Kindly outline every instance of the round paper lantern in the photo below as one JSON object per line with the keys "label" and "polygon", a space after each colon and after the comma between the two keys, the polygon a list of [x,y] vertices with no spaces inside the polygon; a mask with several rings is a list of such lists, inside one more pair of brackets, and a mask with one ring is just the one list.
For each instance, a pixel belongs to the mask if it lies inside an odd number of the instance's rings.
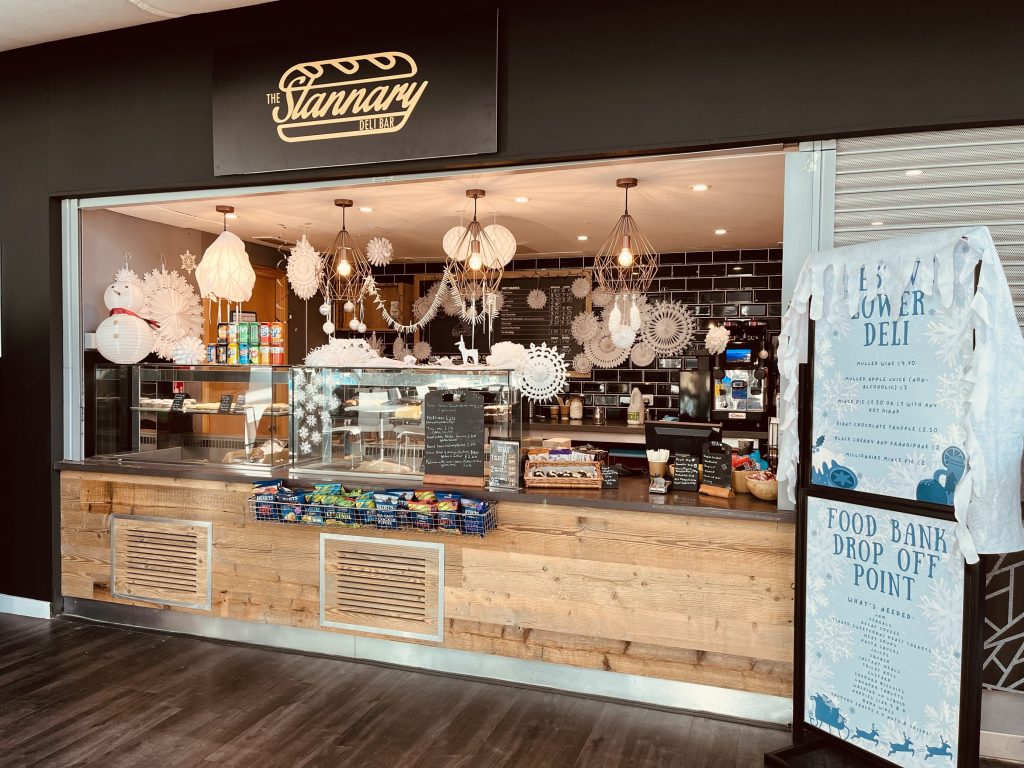
{"label": "round paper lantern", "polygon": [[456,226],[448,230],[443,237],[442,242],[442,247],[444,251],[449,257],[461,261],[465,260],[467,253],[458,251],[466,249],[457,249],[460,243],[466,235],[467,228],[463,226]]}
{"label": "round paper lantern", "polygon": [[135,281],[116,281],[107,287],[104,293],[104,302],[108,309],[121,308],[137,313],[141,311],[145,298],[145,292],[142,283]]}
{"label": "round paper lantern", "polygon": [[509,229],[501,225],[493,224],[484,227],[482,231],[483,239],[486,244],[482,251],[484,266],[491,270],[506,266],[515,255],[517,244],[515,237]]}
{"label": "round paper lantern", "polygon": [[224,230],[205,252],[202,260],[196,269],[195,276],[200,288],[200,295],[205,298],[223,299],[233,302],[242,302],[250,300],[255,282],[255,273],[251,265],[242,240],[235,233]]}
{"label": "round paper lantern", "polygon": [[145,358],[153,349],[155,341],[154,334],[148,323],[135,315],[125,314],[114,314],[103,321],[96,330],[97,348],[101,355],[112,362],[119,364],[134,364]]}

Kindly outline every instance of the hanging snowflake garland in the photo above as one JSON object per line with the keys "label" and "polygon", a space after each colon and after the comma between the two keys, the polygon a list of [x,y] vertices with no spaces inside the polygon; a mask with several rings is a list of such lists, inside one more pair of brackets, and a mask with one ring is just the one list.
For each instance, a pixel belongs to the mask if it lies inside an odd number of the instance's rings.
{"label": "hanging snowflake garland", "polygon": [[586,276],[580,276],[573,281],[570,287],[574,297],[581,299],[586,298],[591,292],[592,283],[590,277]]}
{"label": "hanging snowflake garland", "polygon": [[392,243],[386,238],[378,236],[373,238],[367,243],[366,250],[366,257],[368,262],[373,266],[380,267],[384,267],[391,263],[393,259],[394,251]]}
{"label": "hanging snowflake garland", "polygon": [[447,290],[442,302],[442,308],[445,314],[452,317],[459,315],[463,308],[463,302],[456,289],[452,287]]}
{"label": "hanging snowflake garland", "polygon": [[167,271],[164,266],[148,272],[143,281],[145,298],[141,314],[156,323],[154,350],[161,358],[172,359],[174,343],[188,336],[199,336],[202,331],[202,306],[200,298],[189,282],[176,271]]}
{"label": "hanging snowflake garland", "polygon": [[546,293],[538,288],[535,288],[528,293],[527,300],[527,304],[531,309],[540,310],[546,306],[548,297]]}
{"label": "hanging snowflake garland", "polygon": [[630,359],[633,365],[639,367],[645,367],[650,365],[654,362],[656,355],[653,349],[645,342],[641,341],[634,346],[630,353]]}
{"label": "hanging snowflake garland", "polygon": [[593,368],[593,364],[589,357],[583,353],[579,353],[573,358],[572,366],[575,371],[582,374],[587,374],[591,372]]}
{"label": "hanging snowflake garland", "polygon": [[182,365],[188,365],[201,364],[207,362],[207,348],[202,339],[197,336],[187,336],[173,343],[171,353],[171,358],[175,364]]}
{"label": "hanging snowflake garland", "polygon": [[716,355],[720,354],[725,350],[730,338],[730,333],[728,329],[723,326],[715,326],[708,330],[705,341],[705,347],[710,354]]}
{"label": "hanging snowflake garland", "polygon": [[595,315],[591,312],[580,312],[572,321],[570,328],[573,337],[578,343],[582,344],[596,336],[600,330],[601,324]]}
{"label": "hanging snowflake garland", "polygon": [[180,254],[181,266],[182,270],[188,274],[192,274],[196,268],[196,255],[192,254],[188,248],[184,253]]}
{"label": "hanging snowflake garland", "polygon": [[533,401],[545,401],[551,399],[566,386],[567,367],[564,357],[556,347],[548,347],[545,342],[539,346],[531,344],[526,354],[526,360],[521,373],[521,388],[524,396]]}
{"label": "hanging snowflake garland", "polygon": [[299,298],[307,300],[313,297],[319,289],[323,261],[320,253],[315,250],[304,234],[302,238],[290,251],[291,255],[287,260],[287,276],[289,284],[294,292]]}
{"label": "hanging snowflake garland", "polygon": [[641,337],[656,354],[676,354],[692,344],[697,325],[696,318],[689,309],[676,302],[660,301],[652,307],[646,321],[642,323]]}

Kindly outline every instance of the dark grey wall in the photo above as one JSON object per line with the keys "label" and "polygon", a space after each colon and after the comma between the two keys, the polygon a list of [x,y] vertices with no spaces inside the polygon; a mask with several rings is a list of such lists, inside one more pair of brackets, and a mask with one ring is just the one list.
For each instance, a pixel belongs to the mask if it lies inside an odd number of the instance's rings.
{"label": "dark grey wall", "polygon": [[[54,592],[56,476],[50,466],[60,453],[60,239],[57,197],[284,181],[601,156],[943,126],[1024,122],[1024,50],[1019,19],[944,17],[890,13],[832,23],[821,15],[794,17],[773,8],[771,16],[701,17],[687,3],[556,3],[521,0],[503,5],[499,39],[499,150],[495,155],[243,178],[212,177],[211,64],[215,48],[245,42],[273,44],[276,37],[325,33],[348,45],[359,40],[360,30],[408,21],[419,34],[429,34],[435,20],[430,6],[283,1],[251,8],[187,18],[0,54],[0,246],[3,252],[0,401],[14,406],[2,455],[4,467],[24,492],[16,514],[9,515],[0,549],[0,592],[47,600]],[[476,8],[498,7],[484,0]]]}

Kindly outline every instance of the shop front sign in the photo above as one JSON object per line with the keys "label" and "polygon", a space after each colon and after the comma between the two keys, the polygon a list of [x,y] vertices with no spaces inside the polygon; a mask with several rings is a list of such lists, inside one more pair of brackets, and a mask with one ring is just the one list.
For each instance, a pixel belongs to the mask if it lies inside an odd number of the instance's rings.
{"label": "shop front sign", "polygon": [[387,28],[386,33],[347,29],[343,36],[302,36],[299,41],[217,52],[214,73],[214,159],[216,175],[248,173],[487,153],[497,151],[497,30],[495,13],[477,13],[433,24],[429,36],[420,29]]}

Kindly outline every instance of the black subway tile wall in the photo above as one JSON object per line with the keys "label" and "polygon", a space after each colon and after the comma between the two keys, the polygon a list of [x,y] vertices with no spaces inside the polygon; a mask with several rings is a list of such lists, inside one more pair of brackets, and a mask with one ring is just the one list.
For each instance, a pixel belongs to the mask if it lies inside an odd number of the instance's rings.
{"label": "black subway tile wall", "polygon": [[[766,322],[772,335],[779,333],[781,321],[782,249],[771,248],[662,254],[657,274],[649,292],[649,300],[668,300],[682,302],[693,310],[701,330],[725,320],[749,318]],[[628,395],[634,386],[655,397],[650,416],[656,419],[677,412],[679,357],[657,360],[648,367],[636,367],[628,360],[616,369],[595,369],[586,377],[569,379],[568,394],[579,394],[585,398],[584,418],[591,418],[594,405],[605,406],[608,421],[625,421]],[[537,269],[579,269],[592,267],[593,258],[574,256],[562,258],[516,258],[506,267],[506,271],[531,271]],[[441,272],[442,265],[397,262],[387,267],[384,275],[377,276],[378,282],[411,282],[414,274]]]}

